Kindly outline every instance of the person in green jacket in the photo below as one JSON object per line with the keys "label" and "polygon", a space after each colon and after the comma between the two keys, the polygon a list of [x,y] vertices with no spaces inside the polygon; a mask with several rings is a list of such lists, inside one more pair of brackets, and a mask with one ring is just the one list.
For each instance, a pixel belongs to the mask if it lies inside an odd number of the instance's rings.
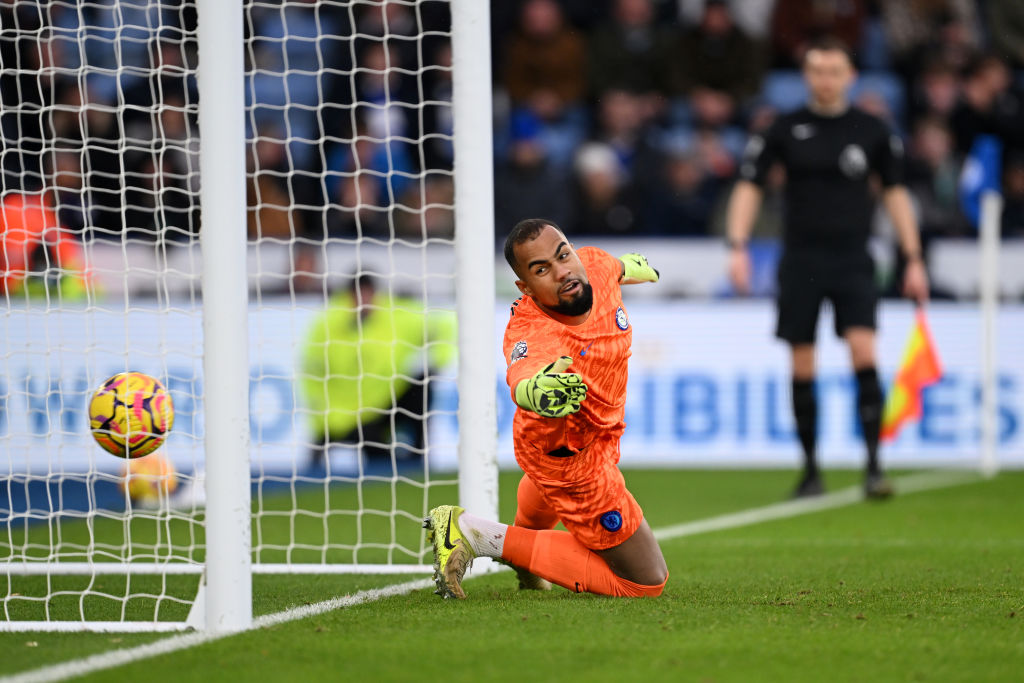
{"label": "person in green jacket", "polygon": [[453,312],[426,310],[422,302],[379,291],[372,277],[364,273],[353,280],[350,288],[334,294],[310,326],[303,349],[299,385],[305,408],[309,411],[312,448],[312,465],[322,464],[331,445],[355,446],[369,459],[420,458],[425,454],[425,434],[429,404],[429,383],[431,376],[455,359],[456,324]]}

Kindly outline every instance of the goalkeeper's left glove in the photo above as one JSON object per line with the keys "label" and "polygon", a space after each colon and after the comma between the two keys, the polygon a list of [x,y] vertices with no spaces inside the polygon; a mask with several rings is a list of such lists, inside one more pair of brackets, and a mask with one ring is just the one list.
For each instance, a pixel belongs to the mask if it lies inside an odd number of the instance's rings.
{"label": "goalkeeper's left glove", "polygon": [[659,279],[659,272],[650,266],[645,256],[638,253],[629,253],[619,257],[624,267],[623,275],[620,281],[623,284],[634,284],[644,282],[657,282]]}
{"label": "goalkeeper's left glove", "polygon": [[581,402],[586,399],[587,387],[579,374],[566,372],[572,363],[572,357],[563,356],[543,368],[530,378],[520,381],[515,390],[515,401],[522,408],[549,418],[560,418],[579,411]]}

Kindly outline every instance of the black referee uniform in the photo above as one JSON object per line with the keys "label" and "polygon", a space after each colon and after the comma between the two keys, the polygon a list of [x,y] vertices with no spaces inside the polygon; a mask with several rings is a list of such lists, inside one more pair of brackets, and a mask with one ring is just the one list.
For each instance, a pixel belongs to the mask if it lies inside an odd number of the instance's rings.
{"label": "black referee uniform", "polygon": [[[884,188],[903,184],[903,153],[901,141],[882,120],[852,107],[835,116],[821,115],[806,107],[778,118],[763,136],[751,137],[740,172],[742,178],[763,188],[772,165],[781,164],[786,170],[784,233],[784,248],[778,269],[778,319],[776,335],[793,346],[814,343],[820,307],[827,298],[834,308],[835,333],[840,336],[851,327],[875,328],[878,295],[874,263],[867,249],[875,203],[871,190],[871,176],[877,176]],[[882,394],[876,368],[862,368],[856,371],[858,394],[857,407],[867,446],[869,476],[880,476],[877,456],[882,404]],[[815,454],[817,409],[813,380],[793,378],[793,405],[798,434],[808,463],[803,487],[810,482],[819,487]],[[798,489],[797,495],[819,492]]]}
{"label": "black referee uniform", "polygon": [[837,336],[853,325],[875,329],[877,297],[874,263],[867,250],[875,204],[870,189],[870,176],[875,172],[885,187],[904,183],[902,144],[883,121],[854,107],[835,117],[818,115],[806,107],[778,118],[763,136],[750,139],[740,176],[763,187],[770,167],[779,162],[786,169],[784,251],[778,270],[778,336],[791,344],[814,343],[820,304],[829,298],[835,310],[835,329]]}

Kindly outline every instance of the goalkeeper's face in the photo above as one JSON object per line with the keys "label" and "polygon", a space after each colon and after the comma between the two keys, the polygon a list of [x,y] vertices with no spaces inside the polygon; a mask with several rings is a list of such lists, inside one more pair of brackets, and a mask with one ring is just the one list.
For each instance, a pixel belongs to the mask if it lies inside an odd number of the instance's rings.
{"label": "goalkeeper's face", "polygon": [[520,290],[545,310],[563,317],[574,318],[587,315],[593,304],[593,292],[584,266],[572,246],[561,232],[548,225],[534,238],[515,247],[521,278],[516,283]]}

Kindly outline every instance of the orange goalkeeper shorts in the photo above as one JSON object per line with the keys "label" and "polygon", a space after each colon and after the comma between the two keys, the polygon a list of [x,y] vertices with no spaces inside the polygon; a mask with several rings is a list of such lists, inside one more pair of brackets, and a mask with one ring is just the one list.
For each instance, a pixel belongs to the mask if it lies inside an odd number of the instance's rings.
{"label": "orange goalkeeper shorts", "polygon": [[600,550],[617,546],[632,536],[643,519],[643,511],[626,487],[622,474],[617,465],[620,455],[618,439],[598,439],[576,454],[563,449],[559,454],[540,453],[527,445],[516,444],[517,461],[569,532],[589,549]]}

